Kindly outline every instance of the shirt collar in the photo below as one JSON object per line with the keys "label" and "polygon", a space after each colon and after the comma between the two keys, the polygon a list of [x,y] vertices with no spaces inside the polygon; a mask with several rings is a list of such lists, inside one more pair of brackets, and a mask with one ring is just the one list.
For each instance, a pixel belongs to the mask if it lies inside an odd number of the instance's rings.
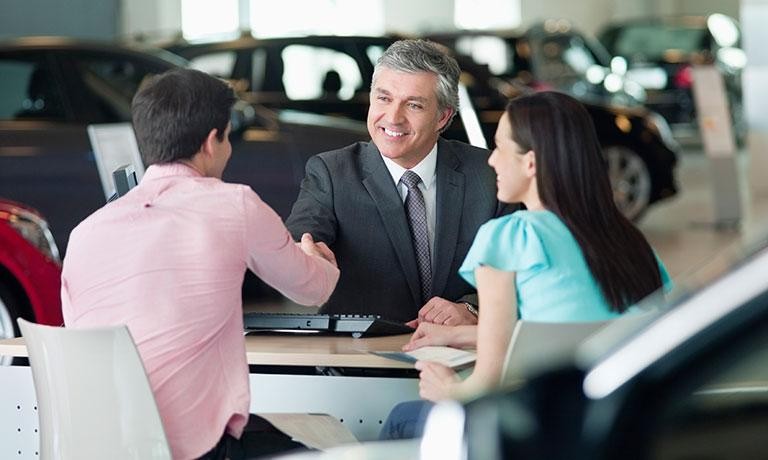
{"label": "shirt collar", "polygon": [[182,162],[176,161],[177,162],[158,164],[154,164],[148,167],[141,181],[148,180],[152,180],[158,178],[177,176],[188,177],[203,177],[201,173],[192,167]]}
{"label": "shirt collar", "polygon": [[[419,175],[426,190],[434,184],[436,176],[437,148],[437,142],[425,158],[410,170]],[[399,184],[400,180],[406,169],[396,163],[382,154],[382,158],[395,184]]]}

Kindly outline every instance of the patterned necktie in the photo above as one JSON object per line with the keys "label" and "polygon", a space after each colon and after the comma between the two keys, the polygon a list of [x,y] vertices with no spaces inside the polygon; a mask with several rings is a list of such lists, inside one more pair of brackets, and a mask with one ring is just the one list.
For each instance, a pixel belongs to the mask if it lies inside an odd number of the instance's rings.
{"label": "patterned necktie", "polygon": [[410,229],[420,275],[422,300],[424,303],[430,298],[432,289],[432,274],[430,250],[425,200],[417,185],[421,182],[421,178],[414,171],[407,170],[403,175],[400,180],[407,188],[408,192],[406,196],[404,205],[409,221]]}

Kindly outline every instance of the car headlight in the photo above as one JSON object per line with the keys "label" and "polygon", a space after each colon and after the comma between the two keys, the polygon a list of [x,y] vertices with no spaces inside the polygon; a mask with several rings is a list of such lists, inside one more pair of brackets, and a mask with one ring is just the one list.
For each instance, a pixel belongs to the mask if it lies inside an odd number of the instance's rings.
{"label": "car headlight", "polygon": [[674,152],[679,151],[679,145],[672,135],[672,132],[667,121],[660,115],[654,112],[649,112],[644,118],[646,127],[659,136],[666,147]]}
{"label": "car headlight", "polygon": [[25,239],[52,260],[60,264],[60,256],[59,251],[48,225],[46,221],[35,213],[18,207],[13,206],[11,207],[0,207],[0,219],[5,221]]}

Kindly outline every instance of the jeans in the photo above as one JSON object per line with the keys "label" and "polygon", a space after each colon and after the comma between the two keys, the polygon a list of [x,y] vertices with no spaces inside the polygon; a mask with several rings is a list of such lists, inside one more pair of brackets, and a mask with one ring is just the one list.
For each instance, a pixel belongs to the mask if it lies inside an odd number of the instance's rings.
{"label": "jeans", "polygon": [[393,408],[383,426],[379,436],[380,440],[409,439],[421,437],[427,416],[434,405],[434,403],[424,400],[417,400],[400,403]]}

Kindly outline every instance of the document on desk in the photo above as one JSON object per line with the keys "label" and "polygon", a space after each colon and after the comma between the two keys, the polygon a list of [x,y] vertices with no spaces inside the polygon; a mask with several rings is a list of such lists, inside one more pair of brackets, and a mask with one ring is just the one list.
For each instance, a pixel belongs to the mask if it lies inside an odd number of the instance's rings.
{"label": "document on desk", "polygon": [[408,352],[386,351],[371,351],[372,354],[395,360],[413,363],[417,361],[429,361],[439,363],[451,368],[457,368],[465,366],[472,363],[476,360],[476,352],[464,350],[443,346],[427,346]]}
{"label": "document on desk", "polygon": [[352,432],[333,416],[325,414],[272,413],[259,413],[258,415],[269,421],[274,426],[297,441],[313,449],[324,450],[344,444],[357,443],[358,441]]}

